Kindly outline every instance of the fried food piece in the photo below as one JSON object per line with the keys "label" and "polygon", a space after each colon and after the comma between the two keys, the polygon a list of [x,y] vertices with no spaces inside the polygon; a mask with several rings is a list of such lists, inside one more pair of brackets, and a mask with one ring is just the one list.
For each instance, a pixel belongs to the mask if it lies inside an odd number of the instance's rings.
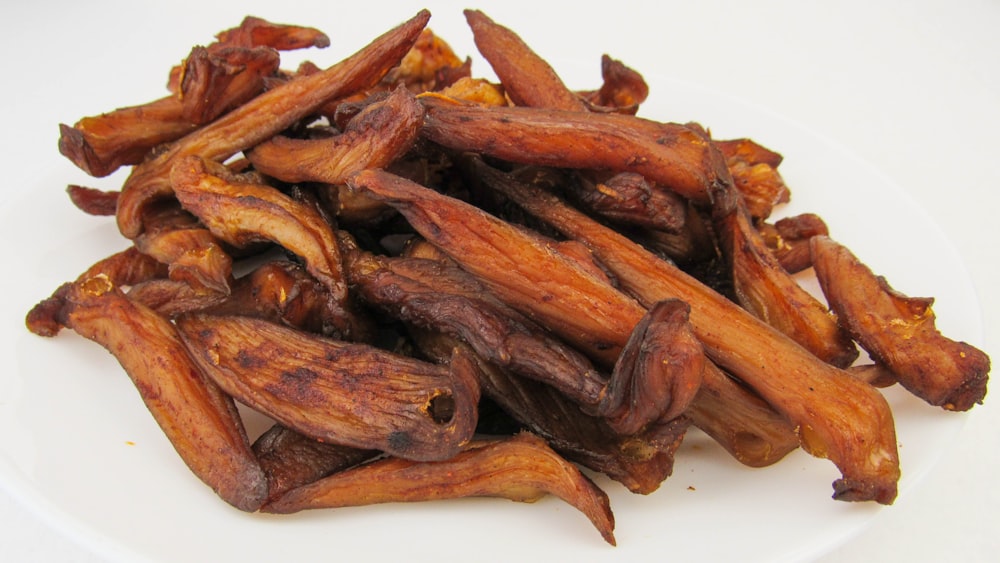
{"label": "fried food piece", "polygon": [[291,491],[261,507],[263,512],[290,513],[308,509],[335,508],[393,502],[413,502],[482,496],[504,498],[519,502],[534,502],[548,494],[557,496],[586,515],[608,543],[614,545],[614,520],[607,495],[575,467],[564,460],[538,437],[525,432],[502,440],[478,440],[469,444],[453,458],[434,462],[415,462],[402,459],[387,458],[360,465]]}
{"label": "fried food piece", "polygon": [[478,153],[517,163],[564,168],[605,170],[615,172],[635,172],[695,202],[708,203],[709,187],[715,184],[731,185],[731,178],[723,156],[699,127],[656,122],[629,115],[611,114],[524,107],[481,107],[437,96],[422,96],[420,100],[427,109],[422,135],[433,142],[455,150]]}
{"label": "fried food piece", "polygon": [[840,327],[835,316],[831,314],[826,306],[800,286],[776,260],[753,224],[750,213],[739,193],[731,188],[724,191],[719,190],[713,198],[713,210],[715,231],[732,273],[734,294],[742,307],[797,342],[822,360],[842,368],[851,365],[858,356],[858,351],[852,339]]}
{"label": "fried food piece", "polygon": [[456,454],[474,433],[479,392],[473,365],[464,355],[456,354],[447,367],[434,365],[367,346],[325,338],[256,318],[197,314],[180,317],[175,323],[194,360],[210,377],[235,398],[292,429],[318,440],[365,449],[377,449],[402,458],[421,460],[446,459]]}
{"label": "fried food piece", "polygon": [[168,279],[153,279],[138,284],[129,289],[127,293],[128,297],[170,319],[182,314],[206,309],[217,305],[226,299],[227,295],[203,287],[193,286],[187,282]]}
{"label": "fried food piece", "polygon": [[[626,291],[647,306],[664,299],[677,298],[690,304],[692,325],[709,358],[750,387],[794,425],[802,447],[811,455],[830,459],[841,471],[843,477],[834,482],[834,499],[855,501],[871,500],[888,505],[895,499],[900,472],[893,417],[885,398],[872,387],[823,362],[776,330],[705,285],[616,232],[598,223],[551,195],[527,185],[503,180],[495,174],[493,186],[538,219],[543,220],[569,237],[587,244],[598,258],[611,270]],[[622,308],[620,314],[630,314]]]}
{"label": "fried food piece", "polygon": [[797,273],[805,270],[812,266],[812,258],[809,246],[809,239],[814,236],[829,236],[829,231],[824,221],[817,215],[810,212],[783,218],[772,224],[757,222],[757,228],[765,242],[783,268],[790,273]]}
{"label": "fried food piece", "polygon": [[601,72],[603,83],[597,91],[585,96],[588,104],[599,109],[609,108],[622,113],[635,114],[642,103],[647,99],[649,92],[648,85],[640,73],[626,65],[621,61],[604,54],[601,59]]}
{"label": "fried food piece", "polygon": [[723,141],[715,141],[716,145],[726,157],[728,167],[733,178],[733,185],[742,194],[749,212],[754,219],[765,219],[769,217],[774,207],[790,200],[790,191],[777,169],[783,159],[781,155],[749,139],[743,138]]}
{"label": "fried food piece", "polygon": [[321,72],[287,81],[260,95],[193,133],[172,144],[154,158],[135,167],[123,186],[116,217],[119,229],[126,238],[134,239],[144,228],[141,221],[143,209],[153,201],[170,196],[173,192],[169,176],[175,162],[184,156],[197,155],[207,160],[222,161],[275,135],[313,112],[326,101],[365,89],[378,82],[410,49],[429,19],[430,13],[423,9],[416,16],[379,37],[353,55]]}
{"label": "fried food piece", "polygon": [[309,484],[336,472],[343,470],[380,455],[379,451],[362,449],[322,442],[305,436],[280,424],[276,424],[261,435],[253,444],[252,448],[260,463],[268,482],[269,500],[274,500],[290,490]]}
{"label": "fried food piece", "polygon": [[414,94],[443,89],[453,84],[461,78],[469,78],[471,71],[471,60],[467,57],[464,61],[458,57],[449,45],[429,28],[424,28],[414,45],[397,66],[388,72],[382,83],[391,89],[401,83]]}
{"label": "fried food piece", "polygon": [[248,101],[263,91],[267,84],[266,80],[279,70],[280,58],[276,50],[266,47],[232,47],[211,50],[204,47],[194,47],[185,60],[180,78],[178,97],[182,105],[181,117],[186,121],[199,125],[207,123]]}
{"label": "fried food piece", "polygon": [[843,325],[876,362],[887,367],[904,387],[930,404],[954,411],[965,411],[982,402],[986,392],[991,362],[987,355],[969,344],[948,339],[936,329],[932,298],[917,298],[909,297],[892,288],[884,277],[877,276],[846,247],[828,237],[818,236],[810,240],[815,270],[820,286]]}
{"label": "fried food piece", "polygon": [[183,206],[199,218],[215,236],[239,248],[264,241],[274,242],[303,259],[309,273],[327,288],[331,304],[331,311],[338,311],[337,328],[341,335],[351,339],[360,331],[348,301],[347,288],[343,278],[341,251],[329,223],[313,206],[299,202],[268,185],[237,182],[224,166],[195,156],[179,159],[170,176],[176,196]]}
{"label": "fried food piece", "polygon": [[65,325],[84,337],[98,343],[114,355],[134,383],[145,404],[180,456],[193,472],[227,502],[244,511],[255,511],[267,497],[267,481],[252,451],[243,425],[232,399],[206,378],[189,356],[174,327],[167,319],[127,297],[103,275],[73,283],[67,293],[63,317]]}
{"label": "fried food piece", "polygon": [[405,88],[399,87],[383,100],[372,103],[351,119],[341,134],[319,139],[298,139],[282,136],[276,136],[259,144],[244,154],[259,172],[289,183],[316,182],[341,185],[349,174],[368,168],[384,168],[405,154],[417,139],[422,122],[423,108]]}
{"label": "fried food piece", "polygon": [[90,215],[101,216],[111,216],[115,214],[118,196],[120,192],[116,191],[105,191],[78,185],[68,185],[67,192],[73,204],[82,211]]}
{"label": "fried food piece", "polygon": [[576,182],[567,182],[567,188],[571,197],[579,206],[618,224],[658,230],[670,233],[679,233],[684,227],[688,211],[686,201],[675,193],[652,185],[640,174],[625,171],[596,182],[589,178],[581,178]]}
{"label": "fried food piece", "polygon": [[569,111],[586,111],[586,106],[581,99],[568,89],[551,66],[535,54],[525,42],[512,30],[496,23],[481,11],[468,9],[464,13],[478,50],[494,70],[508,96],[515,105],[552,108]]}
{"label": "fried food piece", "polygon": [[304,26],[276,23],[254,16],[246,16],[241,22],[239,26],[219,32],[216,36],[217,42],[210,48],[231,46],[251,48],[251,47],[266,46],[281,51],[295,50],[313,47],[318,48],[324,48],[330,46],[330,39],[326,34],[315,28]]}
{"label": "fried food piece", "polygon": [[[479,368],[480,383],[484,396],[488,397],[513,419],[542,438],[563,456],[590,469],[600,472],[621,483],[634,493],[647,495],[658,489],[662,482],[672,474],[675,454],[690,424],[690,420],[683,416],[650,424],[639,434],[623,436],[611,429],[604,419],[584,413],[577,404],[560,391],[539,381],[521,377],[473,353]],[[446,334],[415,328],[410,331],[421,353],[439,362],[447,361],[453,349],[465,345]]]}

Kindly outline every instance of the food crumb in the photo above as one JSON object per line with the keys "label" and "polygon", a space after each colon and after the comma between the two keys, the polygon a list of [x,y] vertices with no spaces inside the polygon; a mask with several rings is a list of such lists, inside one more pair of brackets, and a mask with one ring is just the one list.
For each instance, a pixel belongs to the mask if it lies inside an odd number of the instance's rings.
{"label": "food crumb", "polygon": [[134,446],[136,445],[134,441],[128,440],[127,441],[126,439],[125,444],[129,446]]}
{"label": "food crumb", "polygon": [[694,491],[697,489],[694,486],[690,485],[686,488],[690,491]]}

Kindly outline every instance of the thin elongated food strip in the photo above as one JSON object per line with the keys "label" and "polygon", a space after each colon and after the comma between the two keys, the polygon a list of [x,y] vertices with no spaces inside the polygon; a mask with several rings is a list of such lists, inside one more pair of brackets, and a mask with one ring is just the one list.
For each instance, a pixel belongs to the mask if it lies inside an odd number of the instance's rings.
{"label": "thin elongated food strip", "polygon": [[367,345],[349,343],[306,333],[257,318],[198,314],[180,317],[175,324],[197,364],[228,393],[286,426],[315,439],[365,449],[377,449],[403,458],[420,460],[445,459],[455,454],[471,437],[475,429],[479,393],[473,365],[467,358],[457,353],[448,366],[440,366],[383,351]]}
{"label": "thin elongated food strip", "polygon": [[533,502],[548,494],[556,495],[586,515],[608,543],[614,545],[614,520],[607,495],[570,463],[564,460],[538,437],[528,433],[522,433],[508,439],[472,442],[452,458],[443,461],[419,463],[400,459],[388,458],[360,465],[291,491],[264,506],[263,512],[290,513],[308,509],[335,508],[393,502],[413,502],[481,496],[498,497],[520,502]]}
{"label": "thin elongated food strip", "polygon": [[152,201],[172,194],[169,178],[170,170],[177,159],[187,155],[197,155],[210,160],[221,161],[274,135],[314,111],[324,102],[374,85],[409,51],[429,19],[430,13],[423,9],[413,18],[380,36],[350,57],[321,72],[287,81],[237,108],[215,121],[182,138],[154,158],[135,167],[123,186],[116,217],[119,229],[126,238],[135,238],[142,230],[141,211]]}
{"label": "thin elongated food strip", "polygon": [[816,236],[810,241],[816,273],[822,289],[845,327],[871,355],[875,361],[887,367],[904,387],[931,404],[948,410],[965,411],[982,402],[987,390],[990,359],[986,354],[969,344],[952,340],[937,331],[931,298],[911,298],[893,289],[883,277],[877,276],[845,246],[826,236]]}
{"label": "thin elongated food strip", "polygon": [[146,406],[180,456],[196,476],[217,492],[220,497],[241,510],[255,511],[267,497],[267,481],[252,451],[242,422],[232,399],[204,375],[188,354],[174,327],[167,319],[128,298],[104,276],[97,276],[73,284],[66,297],[65,324],[84,337],[98,343],[114,355],[134,383]]}

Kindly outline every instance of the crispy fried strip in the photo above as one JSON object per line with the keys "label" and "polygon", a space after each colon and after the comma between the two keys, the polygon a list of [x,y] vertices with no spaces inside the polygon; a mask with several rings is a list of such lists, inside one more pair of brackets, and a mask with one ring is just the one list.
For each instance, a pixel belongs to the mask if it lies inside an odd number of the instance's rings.
{"label": "crispy fried strip", "polygon": [[74,185],[68,185],[67,192],[73,204],[82,211],[90,215],[105,216],[110,216],[114,215],[117,207],[117,200],[120,192],[116,191],[104,191],[97,189],[84,186]]}
{"label": "crispy fried strip", "polygon": [[619,112],[635,114],[642,103],[647,99],[649,92],[648,85],[640,73],[624,64],[624,63],[605,54],[601,59],[601,72],[603,83],[599,90],[588,96],[588,103],[599,108],[612,108]]}
{"label": "crispy fried strip", "polygon": [[263,91],[266,85],[266,79],[278,71],[280,63],[279,55],[274,49],[263,47],[246,48],[234,47],[213,50],[203,47],[194,47],[185,60],[179,86],[179,97],[183,106],[182,119],[198,125],[208,123],[224,113],[245,103]]}
{"label": "crispy fried strip", "polygon": [[113,354],[133,381],[147,407],[180,456],[196,475],[233,506],[246,511],[255,511],[267,497],[267,481],[251,449],[244,428],[232,399],[206,378],[192,361],[172,324],[163,317],[128,298],[103,275],[73,283],[66,297],[64,323],[85,338],[95,341]]}
{"label": "crispy fried strip", "polygon": [[586,515],[608,543],[615,545],[613,533],[614,521],[607,495],[570,463],[564,460],[538,437],[526,432],[504,440],[481,440],[471,443],[451,459],[441,461],[417,463],[407,460],[388,458],[364,464],[291,491],[264,506],[263,512],[290,513],[308,509],[335,508],[393,502],[413,502],[482,496],[503,498],[520,502],[533,502],[548,494],[554,494]]}
{"label": "crispy fried strip", "polygon": [[749,139],[742,138],[714,142],[727,159],[727,165],[733,177],[733,185],[742,194],[749,212],[754,219],[767,219],[776,205],[790,201],[790,192],[777,169],[783,159],[781,155]]}
{"label": "crispy fried strip", "polygon": [[225,30],[216,35],[218,46],[235,46],[248,47],[267,46],[282,51],[288,51],[313,47],[324,48],[330,46],[330,39],[326,34],[315,28],[296,25],[275,23],[255,16],[246,16],[237,27]]}
{"label": "crispy fried strip", "polygon": [[493,69],[510,99],[517,105],[552,108],[570,111],[586,111],[587,107],[582,100],[566,87],[553,68],[534,52],[514,31],[495,22],[481,11],[466,9],[464,14],[473,34],[476,47]]}
{"label": "crispy fried strip", "polygon": [[[663,299],[678,298],[692,305],[691,322],[709,357],[748,385],[796,426],[802,446],[813,456],[829,458],[844,475],[834,483],[834,498],[842,500],[874,500],[887,505],[895,499],[900,471],[893,418],[887,402],[876,390],[827,364],[711,289],[617,233],[597,223],[549,194],[484,170],[483,178],[526,210],[569,236],[587,244],[595,254],[618,278],[624,289],[648,306]],[[617,307],[619,323],[637,322],[629,309]],[[406,201],[406,207],[417,207],[417,201]],[[448,211],[438,210],[437,215],[445,216]],[[482,252],[494,247],[482,246]]]}
{"label": "crispy fried strip", "polygon": [[876,362],[885,365],[903,386],[932,405],[955,411],[965,411],[982,402],[986,393],[991,361],[987,355],[969,344],[951,340],[936,330],[931,298],[911,298],[893,289],[883,277],[877,276],[846,247],[828,237],[818,236],[810,240],[816,274],[822,289],[844,326]]}
{"label": "crispy fried strip", "polygon": [[447,459],[459,451],[474,433],[479,393],[472,362],[459,352],[446,368],[383,351],[372,347],[325,338],[256,318],[197,314],[180,317],[175,324],[197,364],[228,393],[286,426],[318,440],[366,449],[377,449],[406,459],[427,460]]}
{"label": "crispy fried strip", "polygon": [[841,328],[826,306],[800,286],[780,264],[770,251],[757,229],[752,225],[752,219],[741,195],[732,188],[722,192],[717,192],[713,198],[713,214],[718,240],[732,272],[734,294],[742,307],[797,342],[822,360],[842,368],[851,365],[858,356],[858,351],[852,339]]}
{"label": "crispy fried strip", "polygon": [[246,152],[246,156],[259,172],[289,183],[316,182],[341,185],[348,175],[363,169],[386,167],[405,153],[418,137],[423,115],[423,108],[405,88],[399,87],[385,99],[369,105],[349,121],[343,133],[323,139],[297,139],[281,136],[275,136]]}
{"label": "crispy fried strip", "polygon": [[479,153],[518,163],[566,168],[601,169],[617,172],[635,172],[696,202],[707,203],[709,187],[715,184],[731,185],[731,179],[723,156],[699,127],[654,122],[633,116],[523,107],[480,107],[437,96],[422,96],[421,100],[428,109],[422,134],[430,140],[455,150]]}
{"label": "crispy fried strip", "polygon": [[413,18],[379,37],[350,57],[319,73],[290,80],[264,93],[208,125],[179,140],[154,158],[136,167],[123,186],[118,208],[117,220],[120,231],[128,238],[135,238],[144,228],[141,221],[142,211],[151,201],[169,196],[172,192],[169,175],[175,161],[187,155],[197,155],[209,160],[221,161],[274,135],[314,111],[324,102],[373,85],[407,53],[428,21],[430,13],[423,9]]}

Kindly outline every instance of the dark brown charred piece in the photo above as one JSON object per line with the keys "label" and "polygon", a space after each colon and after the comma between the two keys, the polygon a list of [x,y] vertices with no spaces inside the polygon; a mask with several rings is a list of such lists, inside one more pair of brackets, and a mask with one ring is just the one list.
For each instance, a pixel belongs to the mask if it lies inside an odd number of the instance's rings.
{"label": "dark brown charred piece", "polygon": [[284,427],[276,424],[261,435],[254,443],[252,448],[260,463],[268,482],[269,500],[274,500],[290,490],[309,484],[336,472],[341,471],[377,456],[380,452],[321,442]]}
{"label": "dark brown charred piece", "polygon": [[852,339],[841,328],[826,306],[800,286],[777,261],[758,232],[740,194],[732,189],[715,192],[713,199],[713,211],[715,231],[732,273],[734,293],[742,307],[797,342],[822,360],[838,367],[848,367],[858,356],[858,351]]}
{"label": "dark brown charred piece", "polygon": [[437,96],[425,96],[420,99],[427,110],[422,134],[429,140],[455,150],[479,153],[515,163],[578,169],[594,169],[615,172],[633,172],[641,174],[649,180],[696,202],[707,204],[709,187],[716,184],[731,185],[731,179],[724,158],[700,128],[677,124],[656,122],[629,115],[611,114],[524,107],[480,107]]}
{"label": "dark brown charred piece", "polygon": [[193,133],[172,144],[160,154],[136,167],[124,184],[116,218],[120,231],[128,238],[134,238],[143,231],[142,210],[153,201],[171,196],[172,192],[169,175],[174,163],[182,157],[192,155],[220,162],[271,137],[312,113],[326,101],[368,88],[378,82],[410,49],[429,19],[429,11],[423,10],[410,20],[379,37],[353,55],[324,71],[283,82]]}
{"label": "dark brown charred piece", "polygon": [[368,168],[384,168],[405,154],[417,139],[422,122],[423,108],[405,88],[400,87],[383,100],[371,103],[349,121],[343,133],[320,139],[297,139],[281,136],[274,137],[246,152],[247,157],[259,172],[286,182],[317,182],[341,185],[350,174]]}
{"label": "dark brown charred piece", "polygon": [[393,502],[413,502],[471,497],[498,497],[520,502],[533,502],[548,494],[556,495],[586,515],[608,543],[614,545],[614,520],[607,495],[570,463],[564,460],[541,439],[531,434],[524,433],[501,440],[481,440],[470,443],[451,459],[423,463],[390,458],[373,461],[332,475],[314,483],[291,491],[262,507],[263,512],[290,513],[308,509],[335,508]]}
{"label": "dark brown charred piece", "polygon": [[750,139],[736,139],[714,142],[726,158],[728,167],[733,178],[733,185],[743,196],[751,216],[758,220],[769,217],[774,207],[779,204],[789,202],[790,192],[777,169],[783,159],[781,155],[762,146]]}
{"label": "dark brown charred piece", "polygon": [[[544,439],[563,456],[592,470],[600,472],[621,483],[634,493],[647,495],[658,489],[663,481],[672,474],[675,454],[691,422],[684,416],[650,425],[642,433],[625,437],[613,431],[603,419],[583,413],[576,403],[554,388],[538,381],[520,377],[476,355],[480,368],[480,382],[484,395],[491,399],[512,418]],[[451,336],[417,329],[412,334],[421,352],[439,361],[446,361],[457,342]]]}
{"label": "dark brown charred piece", "polygon": [[784,269],[790,273],[794,274],[805,270],[812,266],[812,259],[809,242],[810,238],[814,236],[829,236],[828,228],[822,218],[809,212],[797,215],[780,219],[772,225],[761,221],[757,222],[757,228],[772,253]]}
{"label": "dark brown charred piece", "polygon": [[570,197],[586,210],[606,218],[618,224],[657,230],[672,233],[678,233],[684,228],[688,205],[687,201],[669,190],[659,189],[649,183],[641,174],[624,172],[599,180],[588,177],[581,177],[575,182],[568,182],[566,186]]}
{"label": "dark brown charred piece", "polygon": [[363,345],[329,339],[251,317],[192,315],[179,318],[175,324],[197,364],[216,382],[239,401],[267,415],[283,425],[315,439],[363,449],[375,449],[407,459],[424,460],[446,459],[456,454],[474,433],[479,395],[474,364],[463,354],[455,354],[447,366],[431,364]]}
{"label": "dark brown charred piece", "polygon": [[[77,278],[77,282],[100,276],[106,279],[115,287],[132,285],[167,276],[167,266],[151,257],[142,253],[133,245],[124,250],[113,254],[95,263]],[[26,325],[31,332],[41,336],[55,336],[63,327],[61,318],[67,292],[71,289],[71,284],[67,283],[61,286],[49,297],[36,304],[27,314]]]}
{"label": "dark brown charred piece", "polygon": [[96,216],[113,216],[116,210],[118,197],[120,192],[116,191],[105,191],[88,187],[76,185],[68,185],[67,192],[71,201],[76,207],[85,213]]}
{"label": "dark brown charred piece", "polygon": [[[888,505],[895,499],[900,472],[893,417],[885,398],[870,386],[823,362],[811,353],[715,291],[616,232],[600,224],[551,195],[527,185],[506,181],[496,183],[494,187],[537,218],[547,222],[566,236],[587,244],[598,258],[613,272],[623,289],[647,306],[664,299],[677,298],[691,305],[691,323],[709,358],[745,383],[795,426],[804,449],[813,455],[830,459],[844,475],[834,483],[834,499],[855,501],[872,500]],[[618,315],[632,315],[628,309],[620,308]]]}
{"label": "dark brown charred piece", "polygon": [[550,108],[571,111],[586,111],[586,106],[580,98],[566,87],[553,68],[533,51],[515,32],[495,22],[481,11],[468,9],[463,12],[473,33],[477,48],[493,69],[509,98],[515,105]]}
{"label": "dark brown charred piece", "polygon": [[949,339],[936,329],[932,298],[909,297],[892,288],[884,277],[877,276],[846,247],[828,237],[816,236],[811,241],[815,270],[822,289],[842,324],[875,361],[889,369],[903,386],[932,405],[955,411],[965,411],[982,402],[987,390],[988,375],[991,366],[990,357],[971,345]]}
{"label": "dark brown charred piece", "polygon": [[585,409],[596,410],[606,384],[605,379],[582,354],[552,338],[533,322],[491,296],[487,288],[466,272],[451,263],[419,258],[388,258],[355,250],[347,252],[347,276],[352,286],[366,302],[388,311],[395,317],[420,328],[439,331],[460,339],[487,360],[527,377],[544,381],[560,390]]}
{"label": "dark brown charred piece", "polygon": [[241,510],[255,511],[267,497],[267,481],[252,451],[244,428],[232,399],[221,391],[216,384],[206,378],[189,356],[174,327],[168,320],[125,296],[103,275],[74,283],[67,293],[63,318],[66,326],[104,347],[115,356],[134,383],[146,406],[180,456],[197,476],[228,502]]}

